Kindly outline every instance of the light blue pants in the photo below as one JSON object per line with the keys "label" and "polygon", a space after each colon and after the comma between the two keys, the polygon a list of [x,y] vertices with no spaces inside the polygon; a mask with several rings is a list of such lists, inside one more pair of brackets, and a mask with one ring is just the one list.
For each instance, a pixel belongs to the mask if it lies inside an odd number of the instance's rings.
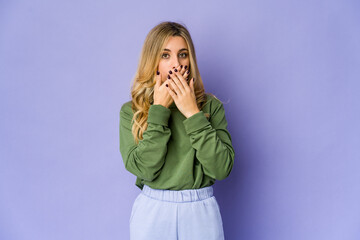
{"label": "light blue pants", "polygon": [[138,195],[133,204],[131,215],[129,220],[130,228],[130,239],[135,240],[224,240],[223,224],[219,206],[216,199],[213,195],[213,187],[210,186],[198,189],[174,190],[151,189],[148,185],[144,185],[142,192]]}

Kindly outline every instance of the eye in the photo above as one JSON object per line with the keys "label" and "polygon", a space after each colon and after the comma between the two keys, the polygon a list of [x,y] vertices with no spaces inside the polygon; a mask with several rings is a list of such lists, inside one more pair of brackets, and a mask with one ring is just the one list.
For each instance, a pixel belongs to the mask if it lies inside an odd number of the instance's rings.
{"label": "eye", "polygon": [[184,56],[182,57],[185,58],[187,57],[187,53],[181,53],[180,55]]}
{"label": "eye", "polygon": [[163,56],[165,55],[169,55],[170,54],[164,53],[164,54],[163,53],[161,57],[163,58],[167,58]]}

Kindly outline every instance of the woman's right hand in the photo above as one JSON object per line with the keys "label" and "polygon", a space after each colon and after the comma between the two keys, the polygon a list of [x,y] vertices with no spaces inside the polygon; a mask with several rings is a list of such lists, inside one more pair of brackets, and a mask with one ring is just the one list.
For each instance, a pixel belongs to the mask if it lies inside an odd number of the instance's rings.
{"label": "woman's right hand", "polygon": [[[166,88],[166,83],[171,89],[171,84],[168,82],[173,80],[168,78],[167,79],[167,80],[162,83],[161,82],[161,73],[158,74],[160,75],[156,75],[155,78],[156,83],[154,87],[154,105],[159,104],[167,108],[173,103],[173,99]],[[189,74],[187,69],[184,69],[184,66],[181,70],[180,66],[176,68],[183,76],[186,80]],[[171,69],[172,72],[175,69]]]}

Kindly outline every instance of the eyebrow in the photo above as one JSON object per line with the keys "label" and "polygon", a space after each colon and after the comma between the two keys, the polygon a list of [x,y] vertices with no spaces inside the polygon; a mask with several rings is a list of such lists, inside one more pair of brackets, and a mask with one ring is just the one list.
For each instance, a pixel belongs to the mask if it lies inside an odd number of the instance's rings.
{"label": "eyebrow", "polygon": [[[179,52],[185,50],[187,50],[187,48],[183,48],[179,50]],[[171,50],[166,48],[162,50],[167,51],[171,52]]]}

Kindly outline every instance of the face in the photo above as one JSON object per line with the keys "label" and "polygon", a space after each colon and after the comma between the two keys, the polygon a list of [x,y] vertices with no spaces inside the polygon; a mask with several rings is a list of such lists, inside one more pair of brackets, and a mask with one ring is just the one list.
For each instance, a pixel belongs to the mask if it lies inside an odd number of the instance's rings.
{"label": "face", "polygon": [[166,81],[169,70],[173,70],[173,67],[177,68],[178,66],[183,65],[183,68],[186,64],[187,65],[189,70],[189,53],[186,42],[183,37],[177,36],[171,36],[168,41],[169,42],[165,43],[161,53],[160,61],[159,62],[158,69],[156,70],[160,71],[162,78],[162,82]]}

